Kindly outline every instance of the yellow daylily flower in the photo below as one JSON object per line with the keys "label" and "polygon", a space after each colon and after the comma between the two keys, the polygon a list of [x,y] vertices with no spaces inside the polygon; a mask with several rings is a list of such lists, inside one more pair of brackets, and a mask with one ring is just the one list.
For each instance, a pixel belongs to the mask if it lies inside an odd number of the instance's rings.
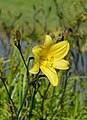
{"label": "yellow daylily flower", "polygon": [[57,73],[55,69],[58,69],[65,70],[69,68],[69,62],[63,59],[65,57],[69,50],[69,44],[67,40],[62,41],[58,43],[53,44],[52,41],[51,37],[48,35],[46,35],[45,41],[44,45],[39,45],[35,46],[32,50],[33,56],[34,54],[35,62],[36,62],[32,69],[29,72],[33,74],[37,74],[39,71],[39,67],[44,75],[45,74],[53,86],[57,86],[58,82],[58,78]]}

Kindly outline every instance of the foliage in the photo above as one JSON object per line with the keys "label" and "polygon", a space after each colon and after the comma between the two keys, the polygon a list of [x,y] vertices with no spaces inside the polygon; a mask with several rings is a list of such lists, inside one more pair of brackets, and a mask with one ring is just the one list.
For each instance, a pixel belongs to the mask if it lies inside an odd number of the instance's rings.
{"label": "foliage", "polygon": [[[45,12],[44,4],[38,7],[34,5],[32,9],[34,11],[33,13],[32,24],[29,20],[20,21],[21,16],[22,18],[21,12],[15,16],[9,16],[9,11],[7,14],[9,17],[10,22],[7,22],[5,19],[1,19],[0,24],[0,120],[13,120],[15,119],[26,120],[28,119],[33,120],[86,120],[87,118],[87,61],[87,30],[86,26],[87,22],[87,12],[86,3],[80,0],[76,1],[72,1],[73,5],[69,12],[68,5],[70,8],[67,1],[63,6],[62,2],[57,2],[59,1],[55,0],[51,1],[55,7],[51,7],[49,3]],[[32,47],[43,42],[44,38],[46,34],[49,34],[55,42],[56,40],[60,41],[64,39],[68,39],[71,47],[69,53],[66,58],[70,61],[70,69],[66,71],[58,71],[58,75],[60,79],[57,87],[53,87],[49,82],[46,77],[41,74],[41,71],[39,74],[35,75],[30,74],[28,78],[28,71],[33,64],[33,57],[31,51]],[[53,22],[52,27],[50,27],[53,20],[53,18],[57,18],[57,22]],[[0,15],[3,16],[2,9]],[[5,90],[7,86],[7,91]],[[22,104],[23,102],[23,107]],[[21,108],[22,105],[22,109]]]}

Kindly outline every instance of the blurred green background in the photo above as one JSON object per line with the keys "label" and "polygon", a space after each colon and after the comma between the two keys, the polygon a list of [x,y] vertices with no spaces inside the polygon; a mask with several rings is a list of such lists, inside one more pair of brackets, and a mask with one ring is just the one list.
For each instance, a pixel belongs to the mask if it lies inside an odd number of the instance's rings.
{"label": "blurred green background", "polygon": [[[0,0],[0,7],[2,12],[2,16],[0,16],[1,21],[2,20],[5,19],[8,24],[12,21],[13,17],[10,18],[8,15],[8,14],[12,14],[10,15],[15,16],[19,14],[20,12],[22,15],[19,21],[18,22],[18,23],[26,21],[30,21],[28,22],[33,23],[33,19],[34,13],[33,7],[34,5],[37,9],[41,8],[39,9],[44,9],[45,13],[46,12],[45,14],[47,14],[47,12],[50,6],[52,10],[51,9],[51,14],[49,16],[48,20],[48,24],[49,28],[53,29],[59,25],[59,19],[58,19],[56,11],[57,11],[56,8],[54,1],[55,0],[42,0],[44,1],[38,0],[24,0],[26,1],[22,0],[13,0],[15,1],[9,0]],[[59,12],[63,12],[63,19],[65,20],[66,24],[72,19],[74,19],[78,14],[82,13],[83,10],[84,12],[84,7],[81,3],[81,0],[76,1],[74,0],[66,0],[68,1],[63,0],[59,0],[58,2]],[[40,22],[43,22],[44,20],[43,14],[42,12],[38,15],[38,20],[39,18]],[[87,1],[85,0],[84,1],[82,0],[82,2],[85,6],[87,5]]]}
{"label": "blurred green background", "polygon": [[[23,61],[17,48],[15,45],[15,37],[16,31],[20,31],[21,37],[20,43],[21,43],[22,52],[26,62],[28,62],[28,58],[32,56],[32,47],[36,45],[44,42],[45,35],[48,34],[53,38],[53,43],[57,40],[63,40],[63,37],[69,41],[70,45],[70,50],[66,58],[70,62],[70,66],[69,70],[65,71],[58,71],[59,83],[57,87],[53,87],[46,78],[40,78],[35,84],[30,86],[27,96],[26,100],[22,109],[19,116],[19,120],[29,120],[27,119],[34,120],[87,120],[87,0],[29,0],[0,0],[0,75],[4,80],[8,89],[12,99],[14,102],[17,109],[18,110],[20,106],[27,86],[29,82],[27,78],[26,71]],[[0,120],[15,120],[15,113],[12,105],[1,79],[0,80]],[[34,62],[30,61],[30,68]],[[35,76],[31,75],[31,82]]]}

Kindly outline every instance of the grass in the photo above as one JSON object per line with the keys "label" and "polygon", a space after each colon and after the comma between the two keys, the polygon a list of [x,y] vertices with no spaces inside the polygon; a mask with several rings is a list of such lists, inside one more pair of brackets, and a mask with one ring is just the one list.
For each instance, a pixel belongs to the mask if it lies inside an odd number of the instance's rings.
{"label": "grass", "polygon": [[[32,120],[39,120],[43,119],[48,120],[87,120],[87,61],[87,26],[86,28],[87,22],[87,0],[81,2],[81,0],[75,1],[77,0],[57,0],[57,3],[52,0],[22,0],[0,0],[0,10],[1,8],[0,17],[0,77],[5,83],[12,99],[17,109],[17,115],[19,110],[19,114],[18,117],[15,113],[14,107],[6,91],[5,87],[3,83],[0,78],[0,120],[18,120],[16,119],[25,120],[29,119]],[[70,50],[66,58],[70,63],[70,67],[68,71],[58,71],[59,83],[57,87],[53,87],[49,82],[47,78],[46,79],[40,71],[39,75],[32,75],[29,79],[27,74],[25,64],[24,66],[23,55],[24,57],[26,64],[32,55],[31,50],[34,45],[42,43],[46,34],[50,34],[54,42],[61,37],[63,33],[64,39],[68,39],[70,46]],[[18,31],[20,31],[21,37],[21,41],[20,43],[21,47],[21,51],[16,46],[18,43],[18,37],[16,33]],[[30,69],[34,60],[32,59],[30,62]],[[27,85],[30,90],[26,91]],[[21,13],[21,17],[16,17]],[[22,101],[24,97],[23,107]],[[70,30],[65,32],[65,29]],[[21,58],[21,52],[23,56]],[[24,98],[25,92],[26,94]],[[30,81],[35,80],[32,82]],[[58,35],[61,34],[61,36]],[[22,105],[22,109],[21,108]]]}

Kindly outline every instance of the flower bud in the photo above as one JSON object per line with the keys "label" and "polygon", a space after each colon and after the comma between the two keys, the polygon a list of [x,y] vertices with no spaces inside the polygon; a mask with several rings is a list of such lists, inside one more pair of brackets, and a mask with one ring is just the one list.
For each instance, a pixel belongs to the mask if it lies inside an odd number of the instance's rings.
{"label": "flower bud", "polygon": [[20,42],[21,36],[20,31],[18,29],[16,32],[16,38],[18,42]]}
{"label": "flower bud", "polygon": [[15,45],[18,46],[19,46],[21,37],[20,31],[18,30],[16,30],[16,32],[13,38],[14,42]]}

